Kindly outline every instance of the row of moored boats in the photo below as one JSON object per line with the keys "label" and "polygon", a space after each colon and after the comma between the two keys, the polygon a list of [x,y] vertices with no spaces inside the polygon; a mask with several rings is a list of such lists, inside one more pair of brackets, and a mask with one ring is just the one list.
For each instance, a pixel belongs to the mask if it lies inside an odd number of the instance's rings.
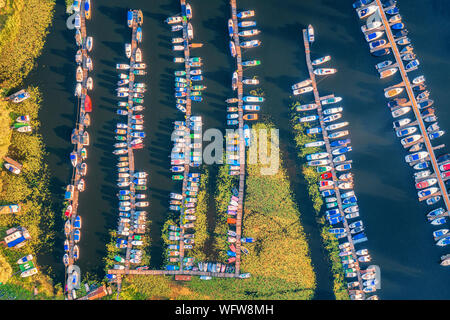
{"label": "row of moored boats", "polygon": [[[357,197],[353,188],[353,175],[350,171],[351,167],[351,161],[347,156],[352,150],[347,121],[342,121],[343,107],[337,104],[342,101],[341,97],[331,95],[320,99],[319,103],[314,102],[296,106],[296,111],[303,113],[298,122],[305,124],[307,134],[311,137],[311,141],[303,146],[308,150],[312,150],[306,156],[307,164],[315,168],[320,175],[319,182],[319,189],[326,205],[325,217],[331,227],[328,231],[339,240],[339,256],[344,267],[345,276],[348,281],[349,296],[354,300],[369,299],[379,299],[375,294],[367,298],[366,295],[377,290],[378,281],[375,268],[365,268],[360,265],[371,261],[371,256],[366,248],[355,248],[357,244],[367,241],[364,224],[360,217],[360,211],[357,202]],[[315,76],[324,74],[313,69],[314,78],[310,78],[293,85],[292,89],[295,95],[314,91]],[[312,67],[324,64],[331,60],[331,56],[325,56],[311,61]],[[309,24],[306,34],[310,45],[315,41],[314,28]],[[335,70],[335,68],[321,68]]]}
{"label": "row of moored boats", "polygon": [[[405,161],[416,170],[414,174],[415,184],[419,200],[430,206],[438,205],[442,199],[441,191],[438,182],[438,178],[446,182],[450,175],[450,154],[445,154],[437,158],[438,172],[434,172],[429,152],[425,139],[430,140],[430,144],[445,134],[438,124],[429,88],[427,88],[424,75],[416,75],[410,82],[411,86],[412,98],[403,81],[398,84],[385,89],[385,97],[389,100],[387,105],[394,119],[393,127],[403,147],[408,150],[409,154],[405,156]],[[380,9],[384,11],[388,25],[384,24],[382,19],[369,19],[367,24],[363,25],[361,29],[373,55],[377,56],[387,56],[397,48],[400,55],[400,61],[396,61],[396,57],[392,60],[385,60],[377,63],[375,67],[382,79],[392,77],[402,67],[409,78],[410,72],[418,70],[420,64],[415,53],[404,24],[395,1],[384,1],[381,8],[373,1],[358,1],[353,5],[361,19],[374,16],[381,16]],[[448,212],[443,206],[430,211],[427,215],[428,220],[434,227],[439,225],[440,229],[434,231],[433,236],[438,246],[445,246],[450,244],[450,230],[441,226],[447,222]],[[413,101],[418,109],[420,119],[417,119],[413,109]],[[395,43],[390,43],[389,37],[383,37],[390,32]],[[440,261],[442,265],[450,265],[450,259]],[[426,129],[422,132],[419,125],[421,121]],[[408,91],[406,97],[399,96]],[[376,46],[378,50],[372,51]],[[446,189],[449,185],[445,182]]]}

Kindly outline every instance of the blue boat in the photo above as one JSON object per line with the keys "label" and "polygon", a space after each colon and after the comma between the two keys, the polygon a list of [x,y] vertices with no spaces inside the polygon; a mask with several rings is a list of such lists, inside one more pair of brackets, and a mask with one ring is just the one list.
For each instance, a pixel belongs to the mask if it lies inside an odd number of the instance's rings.
{"label": "blue boat", "polygon": [[425,169],[429,167],[429,162],[425,161],[426,162],[421,162],[413,166],[415,167],[412,167],[416,170],[420,170]]}
{"label": "blue boat", "polygon": [[342,216],[340,213],[336,213],[334,214],[330,214],[332,215],[327,214],[326,217],[328,220],[331,219],[336,218]]}
{"label": "blue boat", "polygon": [[441,218],[436,219],[432,221],[431,220],[431,224],[436,225],[440,225],[445,223],[446,222],[446,218],[445,217],[441,217]]}
{"label": "blue boat", "polygon": [[203,99],[203,97],[201,96],[191,96],[191,100],[194,101],[201,102]]}
{"label": "blue boat", "polygon": [[334,225],[342,222],[344,218],[342,216],[338,216],[340,217],[331,218],[328,220],[330,224],[330,225]]}
{"label": "blue boat", "polygon": [[424,109],[433,105],[434,101],[430,99],[428,99],[419,103],[418,104],[419,109]]}
{"label": "blue boat", "polygon": [[353,3],[353,8],[356,9],[357,9],[372,2],[374,0],[359,0]]}
{"label": "blue boat", "polygon": [[245,124],[243,128],[244,138],[245,146],[250,146],[250,129],[248,125],[249,124]]}
{"label": "blue boat", "polygon": [[73,235],[74,239],[75,244],[76,243],[80,241],[80,230],[78,229],[76,230],[75,230]]}
{"label": "blue boat", "polygon": [[142,31],[141,27],[138,27],[136,31],[136,39],[138,42],[142,42]]}
{"label": "blue boat", "polygon": [[166,270],[169,270],[174,271],[179,270],[179,266],[173,265],[167,265],[166,268]]}
{"label": "blue boat", "polygon": [[133,18],[133,14],[132,10],[129,10],[127,13],[127,23],[128,27],[132,27]]}
{"label": "blue boat", "polygon": [[255,242],[254,238],[248,237],[246,238],[241,238],[241,242],[250,243],[251,243]]}
{"label": "blue boat", "polygon": [[228,250],[227,253],[227,255],[231,257],[235,257],[236,255],[236,253],[230,250]]}
{"label": "blue boat", "polygon": [[415,60],[409,62],[405,67],[406,70],[408,70],[418,67],[420,63],[419,62],[416,58]]}
{"label": "blue boat", "polygon": [[366,241],[368,240],[365,234],[363,233],[365,232],[360,232],[362,233],[357,234],[352,237],[352,239],[354,243],[354,244]]}
{"label": "blue boat", "polygon": [[428,213],[427,216],[429,219],[435,217],[436,217],[445,212],[445,209],[441,207],[436,209],[435,209]]}
{"label": "blue boat", "polygon": [[77,216],[74,222],[74,228],[78,229],[81,228],[81,217],[79,216]]}
{"label": "blue boat", "polygon": [[201,75],[194,75],[196,76],[192,76],[189,78],[193,81],[201,81],[203,80],[203,76]]}
{"label": "blue boat", "polygon": [[234,32],[233,27],[233,23],[232,19],[229,19],[228,24],[228,29],[230,38],[231,37],[233,37]]}
{"label": "blue boat", "polygon": [[394,15],[399,13],[399,9],[396,7],[394,7],[390,9],[385,11],[385,13],[389,14],[390,15]]}
{"label": "blue boat", "polygon": [[333,229],[329,229],[329,233],[334,234],[340,234],[345,233],[345,229],[343,228],[331,228]]}
{"label": "blue boat", "polygon": [[330,190],[326,190],[321,193],[322,197],[327,197],[335,194],[335,191],[331,189]]}
{"label": "blue boat", "polygon": [[307,134],[314,134],[321,133],[322,131],[322,129],[320,128],[308,128],[306,131]]}
{"label": "blue boat", "polygon": [[238,124],[238,120],[234,119],[235,120],[227,120],[227,125],[237,125]]}
{"label": "blue boat", "polygon": [[330,209],[332,210],[328,210],[326,211],[326,215],[332,215],[340,213],[339,209]]}
{"label": "blue boat", "polygon": [[340,148],[332,151],[332,154],[335,155],[339,155],[347,152],[352,151],[352,147],[351,146],[347,146],[347,147]]}
{"label": "blue boat", "polygon": [[397,23],[393,25],[390,27],[394,30],[399,30],[403,29],[405,25],[402,23]]}
{"label": "blue boat", "polygon": [[344,140],[339,140],[333,141],[330,143],[330,147],[333,147],[344,146],[350,143],[351,141],[351,139],[342,139]]}
{"label": "blue boat", "polygon": [[357,201],[357,197],[355,196],[351,196],[351,197],[343,199],[342,203],[345,204],[356,203]]}
{"label": "blue boat", "polygon": [[386,55],[390,53],[390,49],[386,48],[384,48],[379,50],[378,50],[371,53],[373,55],[379,57]]}

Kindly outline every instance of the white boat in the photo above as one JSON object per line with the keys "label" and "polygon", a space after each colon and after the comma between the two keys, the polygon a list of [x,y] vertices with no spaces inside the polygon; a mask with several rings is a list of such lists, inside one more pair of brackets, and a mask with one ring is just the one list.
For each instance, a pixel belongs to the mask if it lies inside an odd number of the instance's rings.
{"label": "white boat", "polygon": [[333,68],[318,68],[320,69],[316,69],[312,72],[317,75],[328,75],[335,74],[337,71],[337,69]]}
{"label": "white boat", "polygon": [[401,116],[407,113],[411,110],[411,107],[404,107],[397,109],[391,113],[394,118]]}
{"label": "white boat", "polygon": [[322,64],[331,60],[331,56],[328,55],[314,60],[310,63],[314,66]]}
{"label": "white boat", "polygon": [[132,51],[131,45],[130,43],[126,43],[125,45],[125,49],[126,57],[129,58],[131,57]]}
{"label": "white boat", "polygon": [[293,85],[292,86],[292,90],[295,90],[309,85],[313,82],[312,81],[311,79],[307,79],[305,80],[300,82]]}
{"label": "white boat", "polygon": [[375,21],[371,23],[366,24],[368,25],[364,25],[361,27],[361,31],[365,33],[380,28],[382,26],[382,22],[380,21]]}
{"label": "white boat", "polygon": [[366,18],[371,15],[375,13],[377,11],[378,7],[377,5],[371,5],[369,6],[364,8],[357,11],[359,18],[362,19]]}
{"label": "white boat", "polygon": [[307,32],[308,30],[308,39],[310,43],[313,43],[315,39],[314,34],[314,29],[312,25],[310,24],[308,27]]}
{"label": "white boat", "polygon": [[304,87],[299,89],[293,90],[293,94],[296,95],[298,95],[306,93],[313,91],[313,87],[311,86],[307,86],[309,87]]}

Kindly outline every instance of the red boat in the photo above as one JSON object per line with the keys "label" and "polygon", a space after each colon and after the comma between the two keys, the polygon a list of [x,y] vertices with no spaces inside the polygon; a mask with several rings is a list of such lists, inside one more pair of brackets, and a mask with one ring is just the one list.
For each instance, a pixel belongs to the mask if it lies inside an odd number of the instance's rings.
{"label": "red boat", "polygon": [[227,260],[227,264],[228,262],[229,264],[235,262],[236,258],[237,257],[231,257]]}
{"label": "red boat", "polygon": [[231,244],[229,247],[232,252],[236,252],[236,248],[235,248],[234,244]]}
{"label": "red boat", "polygon": [[90,97],[88,96],[90,95],[86,95],[85,100],[84,106],[85,112],[91,112],[92,110],[92,102]]}
{"label": "red boat", "polygon": [[65,216],[70,217],[72,213],[73,209],[72,205],[70,205],[66,208],[65,215]]}
{"label": "red boat", "polygon": [[332,174],[331,172],[328,172],[321,174],[321,178],[324,179],[328,179],[332,178]]}
{"label": "red boat", "polygon": [[140,143],[141,144],[136,144],[132,146],[132,149],[142,149],[144,146],[144,144]]}
{"label": "red boat", "polygon": [[334,185],[334,182],[330,180],[326,180],[324,181],[320,181],[319,184],[320,187],[330,187]]}
{"label": "red boat", "polygon": [[450,177],[450,171],[446,171],[446,172],[441,173],[441,177],[444,179]]}

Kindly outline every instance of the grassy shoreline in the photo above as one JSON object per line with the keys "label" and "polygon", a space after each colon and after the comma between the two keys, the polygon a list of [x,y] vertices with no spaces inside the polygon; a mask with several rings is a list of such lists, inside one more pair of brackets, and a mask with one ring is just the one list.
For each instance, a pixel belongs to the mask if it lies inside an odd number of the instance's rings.
{"label": "grassy shoreline", "polygon": [[[321,237],[331,263],[334,282],[333,290],[337,300],[348,300],[349,298],[346,288],[345,282],[344,271],[339,255],[338,241],[333,236],[329,234],[328,230],[331,228],[324,216],[320,216],[320,212],[323,204],[323,201],[319,191],[318,182],[320,179],[320,173],[317,173],[314,168],[304,164],[302,167],[302,172],[308,184],[308,192],[313,204],[316,215],[316,219],[321,229]],[[300,118],[295,110],[296,105],[297,106],[301,104],[298,102],[292,104],[291,109],[291,120],[295,136],[295,142],[298,149],[298,157],[303,160],[305,159],[306,155],[320,151],[321,149],[317,147],[309,148],[303,147],[307,143],[312,142],[317,140],[315,136],[306,134],[306,129],[311,126],[307,123],[300,123],[298,119]]]}
{"label": "grassy shoreline", "polygon": [[[4,262],[0,264],[0,273],[9,277],[19,271],[16,261],[27,254],[37,255],[51,252],[54,244],[54,215],[52,211],[48,186],[49,182],[49,172],[45,162],[46,152],[42,137],[38,132],[40,124],[38,117],[41,100],[39,89],[35,87],[25,88],[31,97],[18,105],[1,99],[15,88],[19,86],[35,65],[35,60],[41,53],[49,27],[53,17],[54,0],[17,0],[6,2],[5,10],[0,10],[0,136],[0,157],[7,155],[23,164],[21,175],[10,174],[3,167],[0,171],[0,204],[21,203],[22,209],[20,213],[0,216],[0,236],[3,240],[6,230],[14,226],[23,226],[27,228],[32,237],[25,246],[19,249],[10,249],[0,246],[0,256]],[[27,279],[14,275],[0,285],[0,289],[6,299],[62,299],[62,289],[60,285],[54,286],[49,276],[52,272],[51,267],[38,265],[40,273]],[[33,133],[19,133],[9,128],[18,115],[30,115]],[[37,295],[33,294],[36,288]]]}

